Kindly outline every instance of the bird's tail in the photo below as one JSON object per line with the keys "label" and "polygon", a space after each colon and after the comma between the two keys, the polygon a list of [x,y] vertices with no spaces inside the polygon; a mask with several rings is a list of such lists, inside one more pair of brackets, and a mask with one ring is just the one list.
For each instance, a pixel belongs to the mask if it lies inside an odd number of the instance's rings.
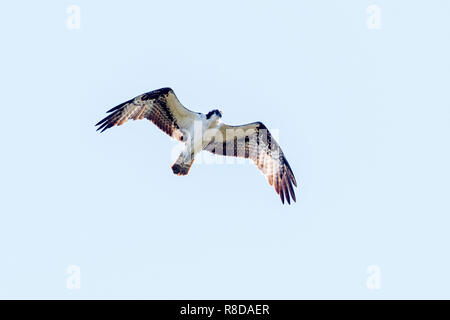
{"label": "bird's tail", "polygon": [[173,173],[180,176],[187,175],[189,172],[192,166],[195,159],[193,157],[192,159],[187,161],[183,156],[184,155],[180,155],[180,156],[171,168],[172,168]]}

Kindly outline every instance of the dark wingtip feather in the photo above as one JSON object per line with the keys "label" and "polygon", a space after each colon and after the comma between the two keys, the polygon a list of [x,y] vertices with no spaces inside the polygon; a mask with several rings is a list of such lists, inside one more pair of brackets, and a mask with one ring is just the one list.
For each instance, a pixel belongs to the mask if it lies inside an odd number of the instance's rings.
{"label": "dark wingtip feather", "polygon": [[294,202],[296,202],[296,198],[294,190],[292,184],[291,180],[289,176],[287,176],[287,180],[289,191],[291,195]]}
{"label": "dark wingtip feather", "polygon": [[101,132],[103,132],[108,129],[114,126],[115,124],[114,122],[110,122],[106,125],[105,125]]}
{"label": "dark wingtip feather", "polygon": [[288,205],[291,205],[290,197],[288,191],[286,190],[285,189],[284,194]]}
{"label": "dark wingtip feather", "polygon": [[284,179],[283,177],[283,190],[287,201],[289,205],[291,204],[289,191],[287,185],[286,180],[287,178],[286,175]]}
{"label": "dark wingtip feather", "polygon": [[292,171],[290,170],[289,169],[289,174],[293,184],[294,184],[295,187],[297,187],[297,183],[294,175]]}
{"label": "dark wingtip feather", "polygon": [[279,195],[281,200],[284,205],[285,203],[285,199],[290,206],[291,203],[291,198],[295,203],[296,201],[296,197],[293,186],[292,185],[292,180],[288,170],[286,170],[283,175],[281,173],[278,175],[273,177],[273,186],[275,190]]}
{"label": "dark wingtip feather", "polygon": [[101,125],[105,123],[110,119],[112,115],[109,115],[107,116],[98,122],[95,126],[97,126]]}
{"label": "dark wingtip feather", "polygon": [[276,191],[278,195],[279,193],[279,184],[278,179],[279,178],[275,177],[274,182],[275,191]]}
{"label": "dark wingtip feather", "polygon": [[279,176],[278,178],[279,192],[280,197],[283,204],[285,203],[285,200],[283,188],[283,183],[281,178]]}
{"label": "dark wingtip feather", "polygon": [[110,121],[117,113],[116,112],[118,111],[126,105],[133,101],[135,99],[132,99],[130,100],[120,104],[113,108],[107,111],[107,113],[115,112],[111,114],[110,114],[98,122],[95,126],[99,126],[96,131],[104,132],[107,128],[108,129],[115,125],[113,124],[115,123],[111,124]]}
{"label": "dark wingtip feather", "polygon": [[[104,119],[97,124],[95,125],[98,126],[99,126],[96,131],[104,132],[105,130],[114,126],[114,122],[110,122],[108,118],[110,117],[108,117]],[[109,121],[104,121],[107,120]]]}
{"label": "dark wingtip feather", "polygon": [[131,99],[116,106],[107,111],[107,113],[110,113],[117,110],[121,108],[127,104],[128,104],[134,100],[136,98],[132,98],[134,99]]}
{"label": "dark wingtip feather", "polygon": [[[114,126],[115,124],[114,118],[117,114],[118,111],[120,114],[120,110],[117,111],[107,116],[97,123],[95,126],[99,126],[97,129],[97,131],[101,130],[101,132],[104,132],[105,130],[110,128]],[[122,104],[114,108],[107,112],[113,111],[120,108],[121,107],[127,103],[123,104]]]}
{"label": "dark wingtip feather", "polygon": [[291,168],[289,163],[285,157],[283,157],[283,161],[286,167],[287,167],[287,171],[289,175],[290,179],[291,177],[292,183],[293,183],[295,187],[297,187],[297,183],[293,172]]}

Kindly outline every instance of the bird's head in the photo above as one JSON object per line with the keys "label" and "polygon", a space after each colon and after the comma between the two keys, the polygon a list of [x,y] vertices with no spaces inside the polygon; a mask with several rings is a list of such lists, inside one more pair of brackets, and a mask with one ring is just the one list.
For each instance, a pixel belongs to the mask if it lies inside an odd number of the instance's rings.
{"label": "bird's head", "polygon": [[215,110],[210,111],[206,116],[207,119],[211,119],[213,117],[222,118],[223,113],[221,113],[223,112],[217,109],[213,109]]}

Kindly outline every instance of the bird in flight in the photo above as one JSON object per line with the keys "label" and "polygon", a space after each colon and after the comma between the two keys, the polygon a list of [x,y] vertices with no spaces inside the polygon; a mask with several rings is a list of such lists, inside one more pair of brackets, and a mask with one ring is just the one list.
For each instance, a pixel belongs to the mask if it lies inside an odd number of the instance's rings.
{"label": "bird in flight", "polygon": [[[263,123],[258,122],[237,126],[231,126],[221,122],[222,112],[216,109],[206,114],[190,111],[181,104],[171,88],[162,88],[138,96],[115,107],[108,111],[109,115],[96,124],[101,132],[115,126],[120,126],[130,119],[134,120],[147,119],[152,122],[172,138],[184,142],[185,146],[180,155],[171,168],[175,175],[187,175],[198,153],[203,150],[219,155],[246,158],[251,159],[267,178],[269,184],[273,186],[284,204],[286,199],[289,204],[296,199],[293,186],[297,187],[297,183],[291,168],[280,147]],[[194,128],[200,128],[201,134]]]}

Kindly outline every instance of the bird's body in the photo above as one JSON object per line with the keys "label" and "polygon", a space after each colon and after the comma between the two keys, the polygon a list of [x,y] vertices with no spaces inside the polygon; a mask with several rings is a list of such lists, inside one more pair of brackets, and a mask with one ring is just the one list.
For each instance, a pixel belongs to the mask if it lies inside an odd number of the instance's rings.
{"label": "bird's body", "polygon": [[102,132],[111,127],[124,124],[129,119],[137,120],[146,118],[154,123],[163,131],[174,139],[184,142],[184,149],[172,167],[174,174],[181,175],[187,175],[198,153],[205,150],[218,155],[249,158],[254,162],[267,178],[269,183],[274,186],[284,204],[285,197],[289,204],[291,198],[296,201],[293,185],[297,186],[294,175],[281,149],[262,122],[257,122],[239,126],[229,126],[221,121],[222,113],[218,110],[213,110],[206,114],[190,111],[180,103],[172,89],[168,88],[164,88],[149,92],[123,103],[108,111],[110,115],[96,124]]}
{"label": "bird's body", "polygon": [[184,142],[184,149],[175,163],[172,167],[174,173],[178,175],[184,175],[188,174],[190,169],[197,154],[204,150],[208,143],[204,138],[204,132],[209,132],[210,134],[214,134],[219,131],[220,125],[221,127],[220,119],[217,115],[207,118],[205,114],[199,113],[194,116],[194,120],[191,122],[185,131],[182,141]]}

